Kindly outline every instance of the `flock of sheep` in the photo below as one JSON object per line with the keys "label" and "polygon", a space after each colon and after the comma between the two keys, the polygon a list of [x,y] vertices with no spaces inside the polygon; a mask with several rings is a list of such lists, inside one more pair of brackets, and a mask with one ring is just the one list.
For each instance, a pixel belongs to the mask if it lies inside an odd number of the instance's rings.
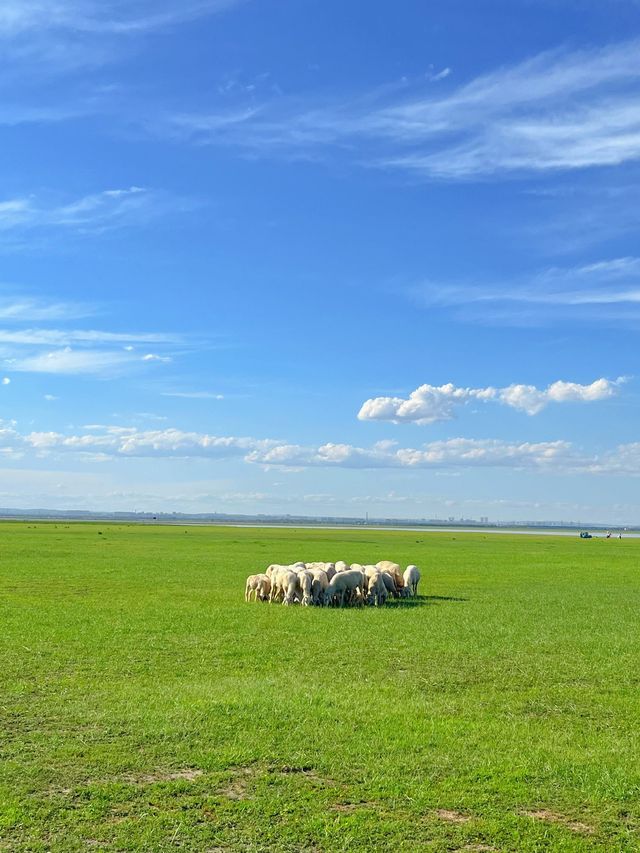
{"label": "flock of sheep", "polygon": [[255,601],[281,602],[285,605],[299,603],[304,606],[356,606],[368,605],[379,606],[385,603],[389,595],[395,598],[416,597],[421,574],[416,565],[410,565],[403,572],[399,564],[384,559],[374,565],[348,564],[342,561],[334,563],[314,562],[299,562],[289,565],[271,564],[263,574],[252,575],[247,578],[245,590],[245,601],[251,601],[252,594]]}

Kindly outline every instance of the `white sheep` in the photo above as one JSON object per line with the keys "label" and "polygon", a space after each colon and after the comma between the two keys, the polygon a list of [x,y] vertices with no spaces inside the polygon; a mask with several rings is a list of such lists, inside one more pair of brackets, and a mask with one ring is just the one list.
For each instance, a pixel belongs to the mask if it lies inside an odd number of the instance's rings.
{"label": "white sheep", "polygon": [[329,579],[326,572],[320,569],[316,569],[311,572],[313,578],[312,583],[312,594],[313,604],[317,606],[321,605],[323,602],[324,593],[329,585]]}
{"label": "white sheep", "polygon": [[303,571],[298,574],[298,582],[301,595],[301,602],[303,606],[310,606],[313,602],[313,592],[312,588],[313,584],[313,574],[309,571]]}
{"label": "white sheep", "polygon": [[253,592],[255,601],[259,600],[265,600],[268,598],[271,588],[270,580],[266,574],[258,574],[249,576],[246,581],[245,590],[245,601],[249,602]]}
{"label": "white sheep", "polygon": [[368,577],[368,603],[377,606],[384,605],[387,598],[387,588],[380,572],[377,572]]}
{"label": "white sheep", "polygon": [[380,571],[386,571],[390,573],[394,579],[399,593],[401,594],[401,591],[404,586],[404,581],[402,571],[400,565],[391,561],[382,560],[375,564]]}
{"label": "white sheep", "polygon": [[265,573],[271,580],[275,574],[281,569],[285,568],[285,566],[278,564],[270,564],[265,571]]}
{"label": "white sheep", "polygon": [[277,583],[282,594],[284,605],[290,605],[294,603],[297,597],[301,597],[300,593],[299,578],[295,571],[289,570],[278,573]]}
{"label": "white sheep", "polygon": [[335,576],[336,572],[336,568],[335,563],[327,562],[324,569],[325,572],[329,581]]}
{"label": "white sheep", "polygon": [[393,576],[388,572],[382,570],[381,576],[387,590],[394,598],[398,598],[399,596],[397,585]]}
{"label": "white sheep", "polygon": [[403,573],[403,577],[405,588],[409,589],[412,596],[417,596],[418,585],[421,577],[418,567],[414,565],[409,565]]}
{"label": "white sheep", "polygon": [[274,569],[271,576],[271,585],[270,602],[278,601],[282,601],[284,595],[284,591],[280,583],[280,578],[290,572],[290,568],[287,566],[277,565]]}
{"label": "white sheep", "polygon": [[336,573],[341,573],[350,570],[350,565],[345,562],[341,560],[335,562],[334,567]]}
{"label": "white sheep", "polygon": [[364,589],[365,581],[363,573],[359,571],[344,571],[336,574],[330,582],[324,594],[324,604],[329,605],[336,599],[341,607],[350,602],[353,597],[362,596]]}

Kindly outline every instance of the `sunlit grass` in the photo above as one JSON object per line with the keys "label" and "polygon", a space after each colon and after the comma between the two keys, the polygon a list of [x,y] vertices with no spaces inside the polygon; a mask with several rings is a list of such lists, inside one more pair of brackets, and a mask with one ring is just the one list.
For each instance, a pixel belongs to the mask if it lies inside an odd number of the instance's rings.
{"label": "sunlit grass", "polygon": [[[640,600],[638,578],[640,541],[445,533],[25,524],[0,525],[1,571],[0,711],[2,727],[0,777],[0,848],[12,851],[303,851],[401,851],[428,850],[571,851],[640,849]],[[421,600],[376,608],[340,610],[244,604],[244,577],[275,561],[342,559],[364,562],[388,558],[422,567]]]}

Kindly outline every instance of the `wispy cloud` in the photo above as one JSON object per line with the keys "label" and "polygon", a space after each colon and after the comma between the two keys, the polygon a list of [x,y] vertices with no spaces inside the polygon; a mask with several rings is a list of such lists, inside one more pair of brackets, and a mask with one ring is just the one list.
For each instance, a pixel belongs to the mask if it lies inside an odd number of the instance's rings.
{"label": "wispy cloud", "polygon": [[[497,69],[439,95],[431,87],[402,84],[358,97],[303,109],[284,99],[237,111],[216,111],[169,116],[165,124],[167,131],[199,143],[232,144],[270,155],[341,151],[365,165],[401,169],[427,179],[472,179],[506,173],[553,171],[616,165],[640,158],[640,109],[636,95],[640,72],[640,42],[632,41],[596,49],[570,52],[565,50],[543,53],[517,65]],[[448,68],[437,75],[444,80]]]}
{"label": "wispy cloud", "polygon": [[145,221],[159,213],[157,194],[140,187],[133,186],[126,189],[108,190],[82,197],[62,204],[46,203],[33,196],[16,198],[0,201],[0,231],[9,235],[39,233],[50,230],[67,230],[79,233],[98,233],[135,222]]}
{"label": "wispy cloud", "polygon": [[[151,343],[170,344],[182,341],[180,336],[171,334],[135,332],[131,333],[96,330],[28,329],[16,331],[12,330],[0,329],[0,343],[24,346],[67,346],[73,344],[105,344],[128,343],[123,349],[131,353],[135,347],[131,344],[147,344]],[[153,358],[143,358],[147,360],[156,360]]]}
{"label": "wispy cloud", "polygon": [[19,372],[68,375],[82,375],[104,377],[118,375],[140,367],[149,360],[124,350],[90,349],[74,349],[68,346],[61,349],[15,358],[4,359],[6,369]]}
{"label": "wispy cloud", "polygon": [[[112,117],[121,112],[123,92],[113,93],[99,76],[103,68],[129,56],[144,44],[143,38],[155,32],[160,33],[195,20],[217,14],[247,1],[245,0],[86,0],[4,0],[0,5],[0,90],[3,99],[0,108],[0,124],[12,126],[27,123],[49,123],[107,114]],[[55,84],[62,76],[65,80],[64,92]]]}
{"label": "wispy cloud", "polygon": [[24,296],[8,296],[0,298],[0,321],[12,323],[54,321],[75,319],[89,316],[96,313],[97,307],[87,303],[53,302],[38,297]]}
{"label": "wispy cloud", "polygon": [[640,259],[635,257],[620,257],[572,267],[552,267],[527,277],[505,281],[464,283],[424,282],[408,289],[409,294],[421,304],[452,311],[455,317],[465,320],[520,324],[526,322],[553,323],[570,318],[587,320],[595,319],[599,322],[638,322],[640,316],[640,263]]}
{"label": "wispy cloud", "polygon": [[223,400],[224,396],[223,394],[206,391],[166,391],[161,393],[161,396],[179,398],[211,400]]}
{"label": "wispy cloud", "polygon": [[483,388],[471,388],[457,387],[450,383],[439,386],[425,384],[412,391],[408,398],[396,397],[379,397],[365,400],[358,414],[359,420],[373,420],[424,425],[452,419],[457,409],[472,401],[497,402],[530,415],[536,415],[551,403],[593,402],[608,399],[616,394],[619,386],[624,380],[620,378],[614,381],[601,378],[587,385],[571,382],[557,381],[542,389],[526,384],[514,384],[499,389],[491,386]]}
{"label": "wispy cloud", "polygon": [[125,34],[151,31],[216,13],[238,4],[242,0],[128,0],[127,4],[119,0],[21,0],[4,0],[0,12],[0,35],[12,38],[21,34],[42,31],[67,31],[88,33]]}
{"label": "wispy cloud", "polygon": [[[0,365],[8,372],[24,372],[104,377],[150,369],[172,362],[174,356],[194,342],[192,338],[188,341],[180,334],[159,332],[66,328],[65,324],[79,317],[99,312],[100,306],[51,300],[34,297],[11,296],[0,300],[0,339]],[[32,326],[26,324],[35,319],[52,325]]]}

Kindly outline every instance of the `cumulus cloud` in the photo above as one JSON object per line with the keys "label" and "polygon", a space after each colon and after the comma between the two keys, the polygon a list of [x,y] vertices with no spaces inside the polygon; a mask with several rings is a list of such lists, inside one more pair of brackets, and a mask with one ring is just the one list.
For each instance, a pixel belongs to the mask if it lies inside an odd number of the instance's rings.
{"label": "cumulus cloud", "polygon": [[543,390],[531,385],[515,384],[502,388],[489,387],[481,388],[469,388],[457,387],[450,383],[439,386],[425,384],[412,391],[408,398],[396,397],[379,397],[365,400],[358,414],[359,420],[373,420],[424,425],[453,419],[456,409],[471,401],[495,401],[534,416],[551,403],[582,402],[592,402],[609,398],[615,395],[623,379],[611,380],[601,378],[588,385],[562,381],[556,381]]}
{"label": "cumulus cloud", "polygon": [[261,450],[253,451],[247,455],[247,461],[268,466],[305,467],[334,467],[364,469],[383,468],[398,468],[487,467],[543,468],[561,460],[568,461],[571,457],[571,446],[566,442],[512,443],[495,440],[480,440],[458,438],[445,441],[432,442],[417,449],[392,447],[378,445],[371,448],[361,448],[346,444],[336,444],[330,443],[316,447],[283,444]]}
{"label": "cumulus cloud", "polygon": [[272,440],[246,437],[218,436],[169,428],[161,430],[140,430],[134,427],[109,426],[95,424],[84,427],[89,431],[83,434],[65,434],[53,431],[36,431],[26,434],[19,434],[13,426],[5,435],[13,447],[28,448],[47,453],[73,452],[87,454],[101,454],[113,457],[220,458],[243,457],[253,451],[263,451],[278,443]]}
{"label": "cumulus cloud", "polygon": [[436,474],[474,469],[502,468],[535,473],[640,476],[640,442],[624,444],[599,454],[585,454],[563,440],[531,442],[490,439],[455,438],[426,443],[414,448],[400,447],[394,442],[385,441],[366,447],[330,442],[315,446],[300,445],[275,439],[243,436],[221,436],[175,429],[142,429],[127,426],[87,425],[81,433],[62,433],[54,431],[20,432],[16,421],[0,421],[0,453],[4,458],[36,456],[40,459],[57,459],[67,455],[98,461],[135,458],[224,460],[235,459],[250,465],[287,470],[324,468],[349,470],[386,469],[432,471]]}

